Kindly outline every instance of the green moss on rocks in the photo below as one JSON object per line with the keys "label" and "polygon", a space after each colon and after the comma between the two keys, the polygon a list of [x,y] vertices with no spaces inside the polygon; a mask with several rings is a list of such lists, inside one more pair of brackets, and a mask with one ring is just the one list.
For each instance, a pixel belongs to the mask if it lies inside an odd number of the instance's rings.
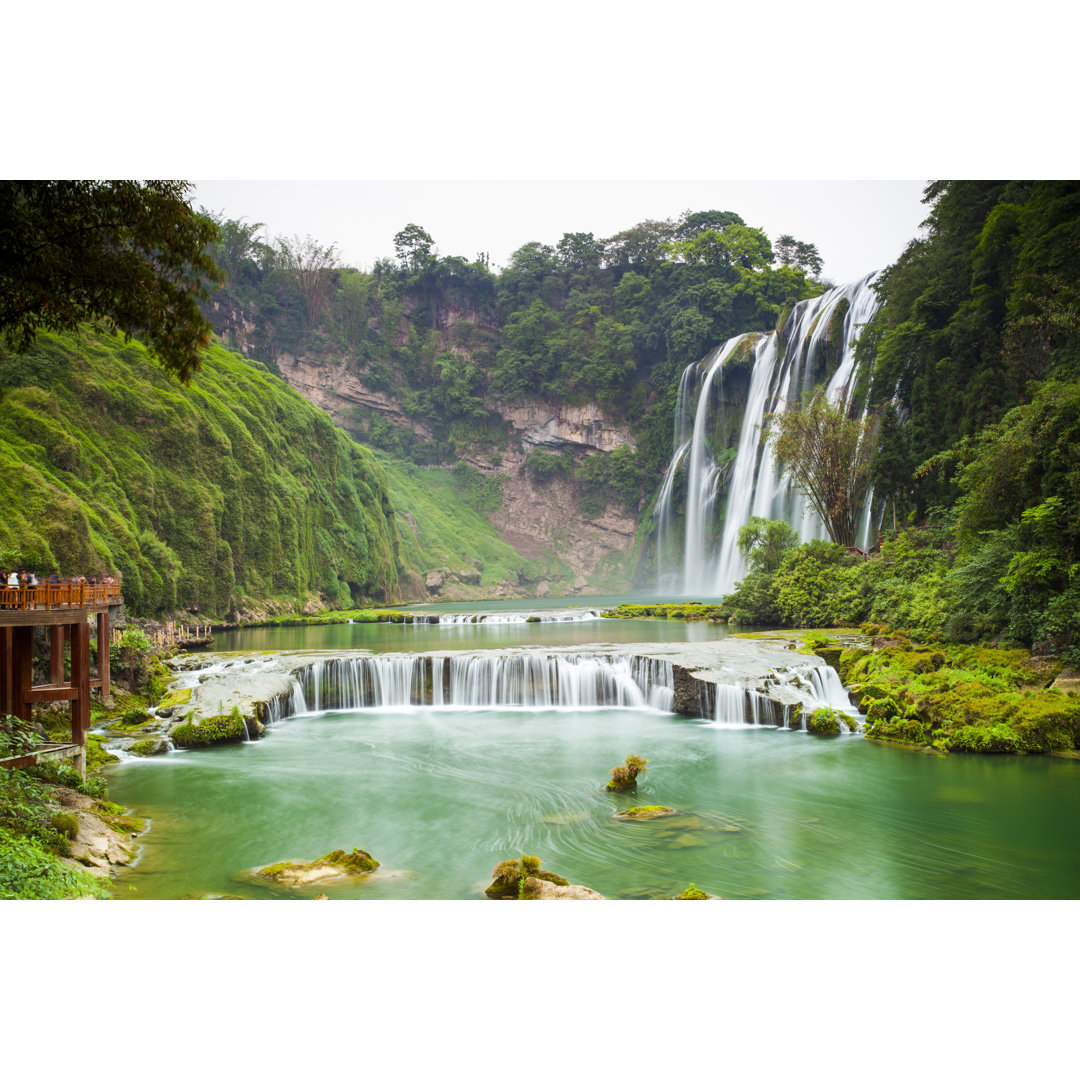
{"label": "green moss on rocks", "polygon": [[807,717],[807,730],[813,733],[831,735],[841,733],[841,722],[840,715],[828,705],[817,709]]}
{"label": "green moss on rocks", "polygon": [[681,893],[673,898],[677,900],[707,900],[711,898],[709,894],[697,887],[693,883]]}
{"label": "green moss on rocks", "polygon": [[533,899],[538,891],[535,882],[546,881],[562,887],[568,886],[568,880],[555,873],[540,869],[541,859],[536,856],[523,855],[520,859],[505,860],[496,865],[493,871],[493,881],[485,890],[485,895],[492,899]]}
{"label": "green moss on rocks", "polygon": [[230,714],[209,716],[196,720],[187,721],[173,728],[169,736],[176,745],[185,748],[197,748],[232,742],[243,741],[245,737],[245,724],[238,707],[234,707]]}
{"label": "green moss on rocks", "polygon": [[658,805],[644,805],[626,809],[615,814],[615,819],[646,820],[674,815],[676,811],[672,808]]}

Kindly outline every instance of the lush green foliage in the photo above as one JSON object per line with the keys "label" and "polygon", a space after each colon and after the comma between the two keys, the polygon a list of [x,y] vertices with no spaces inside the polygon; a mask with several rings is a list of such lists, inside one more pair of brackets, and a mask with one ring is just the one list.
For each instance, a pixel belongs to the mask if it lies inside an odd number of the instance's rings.
{"label": "lush green foliage", "polygon": [[0,183],[0,330],[14,347],[25,352],[39,330],[70,331],[86,320],[97,319],[127,335],[139,331],[166,369],[186,380],[200,367],[201,349],[210,341],[210,327],[198,306],[221,276],[206,247],[218,234],[213,222],[193,211],[187,200],[190,184],[173,181],[4,181]]}
{"label": "lush green foliage", "polygon": [[18,757],[29,754],[42,742],[41,737],[28,726],[24,721],[10,714],[0,715],[0,759],[11,757]]}
{"label": "lush green foliage", "polygon": [[782,309],[821,289],[807,274],[821,271],[814,247],[788,238],[777,267],[768,238],[732,212],[702,211],[664,222],[646,221],[605,240],[586,233],[568,233],[554,246],[531,241],[521,247],[497,276],[483,257],[439,256],[433,236],[410,222],[394,237],[395,259],[378,260],[370,274],[329,264],[327,304],[313,318],[281,243],[258,243],[256,225],[218,219],[221,240],[214,251],[228,278],[227,291],[253,315],[257,330],[247,341],[270,366],[284,353],[321,357],[348,365],[369,388],[398,397],[406,413],[430,427],[430,440],[360,409],[349,430],[371,445],[424,465],[455,461],[467,447],[499,448],[507,437],[506,428],[484,401],[546,397],[569,402],[597,401],[630,421],[638,438],[637,477],[585,477],[592,488],[611,488],[607,493],[589,492],[590,508],[598,513],[609,494],[636,506],[642,477],[657,475],[668,455],[676,373],[736,331],[773,328]]}
{"label": "lush green foliage", "polygon": [[942,751],[1027,752],[1073,751],[1080,748],[1080,695],[1043,688],[1048,674],[1045,667],[1033,663],[1027,651],[940,644],[932,646],[891,645],[873,650],[845,649],[836,657],[830,650],[818,649],[837,669],[866,714],[867,737],[930,746]]}
{"label": "lush green foliage", "polygon": [[853,546],[867,495],[874,445],[875,418],[871,413],[861,418],[852,416],[848,401],[831,402],[819,386],[801,403],[767,418],[777,460],[791,475],[793,484],[809,501],[825,525],[831,540],[846,547]]}
{"label": "lush green foliage", "polygon": [[383,473],[369,453],[335,429],[329,419],[258,365],[215,347],[205,351],[202,371],[189,387],[180,387],[151,362],[143,346],[93,334],[58,336],[42,333],[30,353],[0,360],[0,502],[8,509],[0,523],[0,547],[16,550],[21,563],[40,572],[122,575],[124,600],[131,613],[146,615],[185,609],[215,618],[270,597],[296,605],[309,593],[319,593],[336,605],[370,596],[391,599],[397,583],[396,528]]}

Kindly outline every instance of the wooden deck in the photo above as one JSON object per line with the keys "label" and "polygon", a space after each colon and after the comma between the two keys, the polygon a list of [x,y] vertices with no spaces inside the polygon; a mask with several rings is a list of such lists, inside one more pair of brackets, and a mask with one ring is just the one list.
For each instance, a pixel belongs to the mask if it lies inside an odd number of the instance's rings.
{"label": "wooden deck", "polygon": [[109,584],[63,583],[12,588],[5,585],[0,586],[0,625],[26,625],[26,618],[20,617],[29,614],[36,615],[31,624],[46,624],[69,621],[65,618],[58,620],[47,617],[47,613],[60,612],[66,615],[74,609],[81,609],[89,613],[101,611],[122,604],[120,585],[116,582]]}
{"label": "wooden deck", "polygon": [[43,760],[62,760],[70,758],[78,758],[85,748],[73,743],[43,743],[36,747],[32,753],[28,755],[0,759],[0,767],[11,768],[22,768],[31,766]]}
{"label": "wooden deck", "polygon": [[[90,693],[97,688],[104,697],[110,694],[110,611],[122,605],[119,584],[64,583],[0,589],[0,714],[11,713],[29,724],[35,704],[66,701],[70,703],[71,734],[69,743],[49,744],[26,761],[29,765],[40,756],[74,757],[76,767],[85,775],[86,735],[90,725]],[[34,650],[34,628],[48,626],[49,680],[33,686]],[[89,647],[90,629],[88,620],[95,620],[98,646],[97,675],[92,677]],[[24,759],[9,759],[0,765],[19,764]]]}

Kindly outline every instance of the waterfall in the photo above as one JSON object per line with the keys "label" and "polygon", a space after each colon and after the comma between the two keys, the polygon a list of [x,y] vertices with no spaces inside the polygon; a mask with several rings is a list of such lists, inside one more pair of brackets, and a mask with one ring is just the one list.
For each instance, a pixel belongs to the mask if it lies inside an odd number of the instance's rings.
{"label": "waterfall", "polygon": [[[737,546],[738,532],[751,516],[786,521],[798,530],[802,541],[827,536],[823,522],[807,511],[804,499],[791,489],[789,479],[779,471],[770,444],[761,435],[765,415],[782,412],[824,379],[835,362],[827,383],[827,396],[833,401],[851,397],[858,376],[855,349],[861,327],[875,315],[880,303],[872,287],[876,273],[795,305],[780,333],[739,335],[685,369],[679,387],[674,436],[674,452],[655,503],[654,522],[658,589],[699,596],[719,596],[731,591],[746,570]],[[753,355],[733,464],[730,460],[731,442],[717,446],[710,443],[710,432],[725,432],[722,402],[717,408],[715,399],[724,397],[725,371],[737,363],[740,369],[747,354]],[[680,551],[675,543],[676,477],[682,471],[686,475],[685,529]],[[872,492],[863,514],[861,546],[869,547],[873,531]],[[691,422],[690,404],[697,395]]]}
{"label": "waterfall", "polygon": [[601,609],[591,608],[538,611],[513,611],[497,612],[412,614],[410,621],[398,625],[471,625],[482,624],[491,625],[548,622],[583,622],[592,621],[602,618]]}
{"label": "waterfall", "polygon": [[387,655],[319,660],[297,671],[297,689],[287,714],[328,710],[424,705],[470,707],[602,707],[671,709],[674,692],[673,672],[669,661],[650,658],[584,654],[546,655],[493,653],[445,656]]}

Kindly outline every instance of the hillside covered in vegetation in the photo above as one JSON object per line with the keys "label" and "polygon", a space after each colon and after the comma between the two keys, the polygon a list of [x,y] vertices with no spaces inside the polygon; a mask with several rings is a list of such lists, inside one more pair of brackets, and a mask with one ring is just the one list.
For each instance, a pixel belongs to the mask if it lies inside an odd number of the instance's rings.
{"label": "hillside covered in vegetation", "polygon": [[200,374],[185,388],[153,362],[140,343],[86,331],[75,334],[40,334],[28,353],[0,355],[0,544],[0,564],[23,565],[42,573],[122,575],[124,600],[131,614],[147,616],[182,610],[219,620],[271,609],[292,610],[312,601],[341,605],[397,598],[399,534],[382,469],[367,450],[357,446],[326,417],[261,366],[215,346],[204,350]]}

